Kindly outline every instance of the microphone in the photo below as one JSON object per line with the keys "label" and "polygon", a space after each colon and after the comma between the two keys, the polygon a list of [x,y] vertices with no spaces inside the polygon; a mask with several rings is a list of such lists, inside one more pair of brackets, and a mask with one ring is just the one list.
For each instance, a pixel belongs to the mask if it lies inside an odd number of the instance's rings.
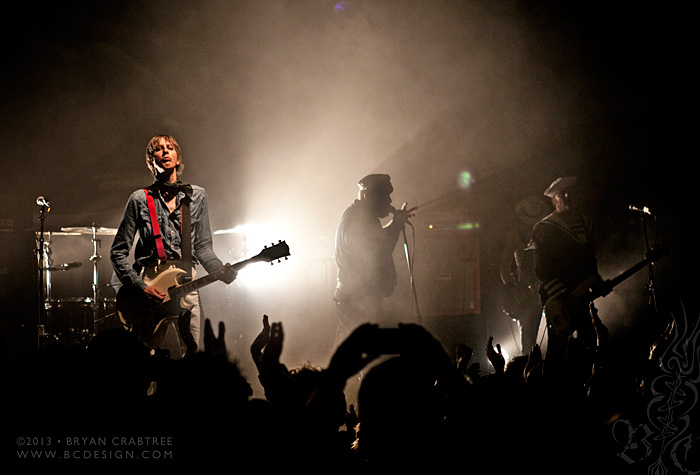
{"label": "microphone", "polygon": [[649,215],[651,215],[650,209],[646,207],[640,208],[636,207],[632,205],[630,205],[629,208],[631,211],[635,211],[641,213]]}
{"label": "microphone", "polygon": [[50,203],[42,196],[40,196],[36,198],[36,204],[41,207],[43,208],[47,208],[47,210],[50,210]]}

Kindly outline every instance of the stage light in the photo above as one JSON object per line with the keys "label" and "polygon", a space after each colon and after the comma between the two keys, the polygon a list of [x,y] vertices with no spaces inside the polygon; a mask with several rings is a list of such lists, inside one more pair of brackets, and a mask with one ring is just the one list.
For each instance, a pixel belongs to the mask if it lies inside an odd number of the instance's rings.
{"label": "stage light", "polygon": [[474,181],[472,176],[470,172],[466,171],[462,171],[458,176],[458,184],[461,189],[466,189],[470,188]]}
{"label": "stage light", "polygon": [[430,230],[441,231],[449,231],[458,230],[462,231],[467,230],[467,231],[479,229],[481,224],[478,222],[465,222],[460,224],[448,223],[428,224],[426,228]]}
{"label": "stage light", "polygon": [[[230,229],[220,230],[212,233],[217,237],[217,241],[225,241],[225,245],[228,249],[227,254],[234,259],[232,264],[241,263],[255,258],[268,249],[280,244],[277,238],[283,235],[276,225],[268,224],[261,224],[247,223]],[[239,270],[237,278],[237,284],[250,289],[262,286],[269,286],[279,281],[287,274],[289,266],[283,264],[284,256],[279,261],[275,260],[271,262],[260,261],[256,262],[252,261]]]}
{"label": "stage light", "polygon": [[462,230],[470,230],[479,229],[480,227],[480,223],[476,222],[468,222],[466,223],[458,224],[457,229]]}

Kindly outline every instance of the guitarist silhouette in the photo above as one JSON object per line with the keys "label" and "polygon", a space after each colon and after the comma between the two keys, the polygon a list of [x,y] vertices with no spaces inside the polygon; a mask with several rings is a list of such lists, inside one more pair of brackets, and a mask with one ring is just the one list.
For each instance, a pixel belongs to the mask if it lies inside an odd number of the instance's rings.
{"label": "guitarist silhouette", "polygon": [[606,295],[610,290],[598,273],[595,247],[593,241],[591,220],[575,209],[574,188],[576,177],[563,177],[554,181],[543,194],[552,200],[554,211],[536,224],[533,229],[533,243],[535,254],[535,272],[541,283],[539,292],[548,326],[548,340],[544,366],[545,376],[562,376],[564,358],[568,345],[569,337],[575,332],[585,348],[592,350],[596,347],[597,335],[591,319],[589,300],[576,298],[582,282],[585,292],[594,287],[599,295]]}

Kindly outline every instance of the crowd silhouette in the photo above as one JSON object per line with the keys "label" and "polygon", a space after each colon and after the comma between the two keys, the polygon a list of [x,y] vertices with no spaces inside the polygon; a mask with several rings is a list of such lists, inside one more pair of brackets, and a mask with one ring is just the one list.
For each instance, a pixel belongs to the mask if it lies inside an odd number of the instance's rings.
{"label": "crowd silhouette", "polygon": [[[623,415],[642,411],[649,396],[640,382],[652,374],[659,361],[618,371],[609,353],[607,330],[598,324],[598,348],[583,348],[572,338],[566,361],[566,379],[551,380],[543,373],[542,352],[537,345],[528,354],[506,361],[498,343],[489,338],[484,344],[490,368],[482,368],[473,359],[474,350],[463,343],[449,351],[421,325],[405,324],[388,330],[370,322],[359,326],[337,347],[326,368],[306,361],[291,369],[281,362],[284,348],[284,323],[263,316],[260,334],[250,343],[250,350],[265,396],[254,398],[251,386],[227,352],[223,322],[215,330],[210,320],[205,321],[203,348],[191,348],[182,359],[171,359],[166,351],[151,351],[130,333],[117,327],[95,335],[86,347],[51,345],[16,356],[2,353],[2,406],[7,412],[4,447],[8,462],[16,458],[15,438],[26,435],[56,440],[79,435],[89,438],[132,436],[167,439],[168,459],[140,462],[189,468],[252,467],[258,471],[290,469],[327,473],[387,470],[397,473],[428,469],[439,472],[455,469],[467,471],[537,471],[541,473],[591,473],[602,469],[631,474],[636,467],[618,456],[622,447],[611,438],[611,423]],[[356,404],[349,404],[345,392],[348,380],[362,375]],[[23,460],[21,464],[36,465],[45,460]],[[670,338],[671,331],[667,329],[657,346]],[[108,463],[134,463],[122,458]],[[82,466],[102,461],[80,460]],[[600,322],[593,310],[591,319]]]}

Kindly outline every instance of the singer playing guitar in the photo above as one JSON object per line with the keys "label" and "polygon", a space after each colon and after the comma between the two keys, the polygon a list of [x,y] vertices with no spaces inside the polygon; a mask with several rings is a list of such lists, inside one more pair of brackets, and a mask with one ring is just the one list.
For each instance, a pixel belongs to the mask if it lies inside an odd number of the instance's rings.
{"label": "singer playing guitar", "polygon": [[[149,141],[146,151],[146,163],[154,178],[153,183],[148,187],[134,191],[129,198],[111,248],[110,257],[115,273],[124,288],[140,289],[140,295],[155,302],[162,301],[167,296],[163,291],[147,283],[153,280],[161,270],[178,267],[185,271],[191,278],[195,279],[195,265],[199,264],[210,274],[219,271],[219,280],[229,284],[235,280],[237,273],[235,269],[218,258],[213,250],[206,191],[201,187],[182,183],[180,179],[184,165],[180,147],[177,141],[169,135],[157,135]],[[187,295],[183,302],[190,311],[189,335],[195,344],[199,341],[202,315],[198,291]],[[128,258],[137,234],[138,238],[134,249],[133,266]],[[138,335],[146,342],[153,335]],[[185,233],[189,227],[189,236]]]}

